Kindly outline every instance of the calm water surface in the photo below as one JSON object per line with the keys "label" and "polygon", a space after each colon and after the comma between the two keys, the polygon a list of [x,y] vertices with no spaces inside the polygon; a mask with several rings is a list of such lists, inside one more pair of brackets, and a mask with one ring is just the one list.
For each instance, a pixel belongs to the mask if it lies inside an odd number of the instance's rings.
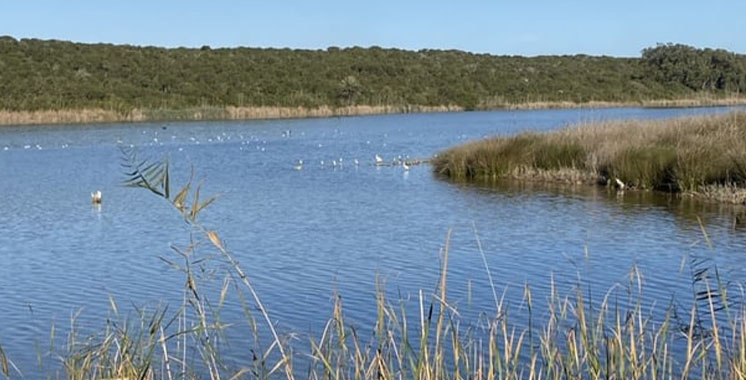
{"label": "calm water surface", "polygon": [[[666,305],[672,297],[691,300],[690,274],[686,265],[692,256],[711,258],[730,282],[740,283],[746,273],[746,233],[732,224],[738,208],[647,193],[618,194],[595,188],[506,184],[499,186],[457,185],[434,178],[429,166],[416,166],[406,173],[399,167],[374,167],[372,157],[427,157],[447,147],[484,136],[528,130],[551,130],[571,123],[628,118],[652,118],[726,112],[725,108],[667,109],[624,109],[451,113],[274,121],[165,123],[0,128],[0,341],[25,374],[36,372],[35,342],[48,344],[51,323],[63,334],[72,314],[82,309],[79,324],[99,327],[109,313],[109,294],[122,305],[152,305],[161,300],[178,305],[184,280],[157,257],[175,258],[171,246],[186,246],[189,232],[167,204],[143,190],[120,187],[123,177],[119,145],[135,145],[144,156],[170,155],[175,183],[186,181],[191,166],[205,181],[205,193],[219,193],[221,198],[204,213],[204,224],[218,230],[251,277],[281,331],[319,332],[330,312],[335,288],[343,297],[348,318],[362,326],[373,326],[375,275],[383,278],[390,293],[413,299],[419,289],[432,290],[437,281],[441,250],[447,231],[452,228],[449,298],[469,317],[494,310],[493,298],[475,238],[476,226],[494,280],[510,304],[521,305],[523,284],[531,283],[535,299],[546,299],[551,276],[562,286],[581,282],[601,292],[618,283],[627,284],[631,267],[640,267],[648,300]],[[98,188],[104,193],[103,207],[96,209],[90,205],[89,193]],[[228,303],[224,318],[240,320],[240,306]],[[713,246],[705,244],[699,219],[706,229]],[[304,161],[303,171],[293,169],[300,158]]]}

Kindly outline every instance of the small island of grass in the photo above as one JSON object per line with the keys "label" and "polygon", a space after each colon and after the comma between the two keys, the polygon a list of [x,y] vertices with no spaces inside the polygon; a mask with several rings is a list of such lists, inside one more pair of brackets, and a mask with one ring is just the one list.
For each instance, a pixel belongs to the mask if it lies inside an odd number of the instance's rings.
{"label": "small island of grass", "polygon": [[506,179],[595,184],[645,190],[659,190],[703,197],[719,201],[740,204],[746,204],[746,113],[734,112],[729,114],[700,117],[690,117],[653,121],[618,121],[567,127],[559,130],[545,133],[529,132],[507,137],[495,137],[473,142],[447,150],[433,159],[434,172],[456,180],[479,181],[492,181]]}

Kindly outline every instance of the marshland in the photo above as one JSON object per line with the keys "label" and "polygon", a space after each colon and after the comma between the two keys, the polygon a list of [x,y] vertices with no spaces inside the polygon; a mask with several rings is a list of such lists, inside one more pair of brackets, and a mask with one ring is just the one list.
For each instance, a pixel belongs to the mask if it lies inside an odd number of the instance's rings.
{"label": "marshland", "polygon": [[746,153],[743,148],[746,143],[746,113],[734,112],[725,115],[681,118],[653,121],[620,121],[573,126],[546,133],[525,132],[514,136],[489,138],[453,148],[439,155],[434,162],[434,171],[453,179],[490,180],[520,179],[527,180],[598,184],[615,187],[620,190],[629,189],[666,191],[743,205],[746,201]]}
{"label": "marshland", "polygon": [[[0,312],[0,372],[11,378],[63,377],[74,378],[449,378],[737,378],[743,369],[742,256],[746,246],[743,206],[660,191],[626,190],[577,183],[522,181],[449,181],[434,173],[438,166],[376,166],[375,159],[447,157],[450,148],[492,137],[531,136],[535,139],[571,134],[577,124],[594,125],[589,131],[622,129],[693,123],[707,129],[714,120],[741,122],[737,107],[661,109],[624,108],[493,111],[458,113],[428,113],[320,119],[21,126],[0,129],[0,229],[6,238],[0,246],[0,295],[5,300]],[[95,189],[103,192],[102,205],[91,205],[88,196]]]}

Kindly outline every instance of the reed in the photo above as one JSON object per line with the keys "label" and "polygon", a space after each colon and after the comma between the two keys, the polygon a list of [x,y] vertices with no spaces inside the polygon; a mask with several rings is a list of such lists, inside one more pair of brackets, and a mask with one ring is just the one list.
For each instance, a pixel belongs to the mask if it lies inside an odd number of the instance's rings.
{"label": "reed", "polygon": [[435,172],[457,180],[497,180],[506,178],[577,183],[623,184],[629,188],[677,192],[709,198],[724,202],[743,203],[746,183],[746,152],[741,148],[746,142],[746,113],[736,112],[723,115],[679,118],[659,121],[624,121],[582,125],[545,133],[527,132],[508,137],[495,137],[472,142],[445,151],[432,161]]}
{"label": "reed", "polygon": [[364,105],[353,105],[338,107],[324,106],[312,108],[300,107],[274,107],[270,106],[238,107],[231,106],[225,107],[213,106],[195,107],[180,109],[169,109],[165,108],[153,109],[135,109],[127,111],[100,109],[83,109],[18,111],[0,110],[0,125],[68,124],[126,122],[165,121],[233,120],[307,118],[407,113],[438,112],[450,112],[464,110],[460,107],[451,105],[435,106],[409,105],[384,105],[380,106]]}
{"label": "reed", "polygon": [[[407,105],[362,105],[303,107],[257,106],[209,106],[178,108],[140,108],[125,110],[95,108],[48,110],[0,110],[0,125],[78,124],[92,123],[166,121],[237,120],[311,118],[410,113],[443,112],[462,112],[465,108],[457,105]],[[666,99],[617,102],[611,101],[589,101],[583,102],[561,101],[544,101],[508,102],[499,97],[488,99],[474,108],[481,110],[523,110],[626,107],[673,108],[746,105],[746,97],[738,96],[725,97],[701,96],[697,98]]]}
{"label": "reed", "polygon": [[[548,299],[537,303],[528,284],[523,290],[523,306],[511,305],[498,295],[497,285],[492,278],[485,258],[484,263],[494,298],[495,310],[485,312],[481,323],[471,324],[462,318],[457,306],[448,296],[448,268],[450,248],[450,230],[440,252],[440,277],[434,291],[419,291],[416,301],[417,315],[411,316],[402,300],[389,300],[383,284],[377,280],[374,313],[377,317],[373,326],[360,326],[346,317],[341,296],[336,295],[325,328],[305,344],[277,330],[252,281],[217,232],[202,225],[199,216],[216,198],[201,196],[201,185],[194,183],[194,174],[179,190],[173,189],[168,160],[140,160],[135,151],[124,149],[125,185],[145,189],[163,200],[189,227],[189,245],[173,248],[173,256],[160,259],[184,275],[183,302],[173,311],[166,305],[136,308],[135,313],[122,313],[114,298],[110,298],[110,316],[103,331],[88,335],[80,333],[74,316],[64,350],[52,354],[63,362],[62,372],[47,376],[74,379],[250,379],[286,378],[378,380],[545,379],[742,379],[746,374],[746,310],[735,302],[727,284],[709,258],[692,257],[689,263],[692,281],[692,307],[684,311],[672,304],[656,315],[645,305],[642,276],[636,267],[630,271],[628,284],[610,288],[600,302],[592,302],[580,284],[563,294],[552,279]],[[233,296],[242,307],[252,335],[239,338],[250,340],[252,348],[240,363],[227,363],[223,357],[233,327],[221,319],[222,306]],[[9,378],[17,373],[10,371],[9,360],[0,345],[0,373]],[[210,278],[223,278],[215,292],[210,292]],[[480,254],[484,257],[476,227],[474,231]],[[710,241],[703,227],[704,240]]]}

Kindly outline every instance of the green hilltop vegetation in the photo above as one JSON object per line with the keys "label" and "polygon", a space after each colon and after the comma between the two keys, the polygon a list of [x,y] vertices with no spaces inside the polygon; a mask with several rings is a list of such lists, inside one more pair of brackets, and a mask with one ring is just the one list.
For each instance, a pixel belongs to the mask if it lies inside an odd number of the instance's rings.
{"label": "green hilltop vegetation", "polygon": [[690,99],[700,97],[739,97],[746,89],[746,56],[722,50],[699,49],[683,45],[668,44],[644,49],[640,58],[621,58],[581,55],[524,57],[477,54],[453,50],[427,50],[411,51],[376,47],[330,48],[323,50],[305,50],[250,48],[168,48],[102,44],[87,44],[53,40],[21,39],[0,36],[0,110],[17,111],[103,109],[126,113],[134,109],[186,109],[192,107],[336,107],[362,105],[456,106],[467,110],[499,108],[517,104],[552,102],[585,103],[590,102],[639,103],[654,100]]}

